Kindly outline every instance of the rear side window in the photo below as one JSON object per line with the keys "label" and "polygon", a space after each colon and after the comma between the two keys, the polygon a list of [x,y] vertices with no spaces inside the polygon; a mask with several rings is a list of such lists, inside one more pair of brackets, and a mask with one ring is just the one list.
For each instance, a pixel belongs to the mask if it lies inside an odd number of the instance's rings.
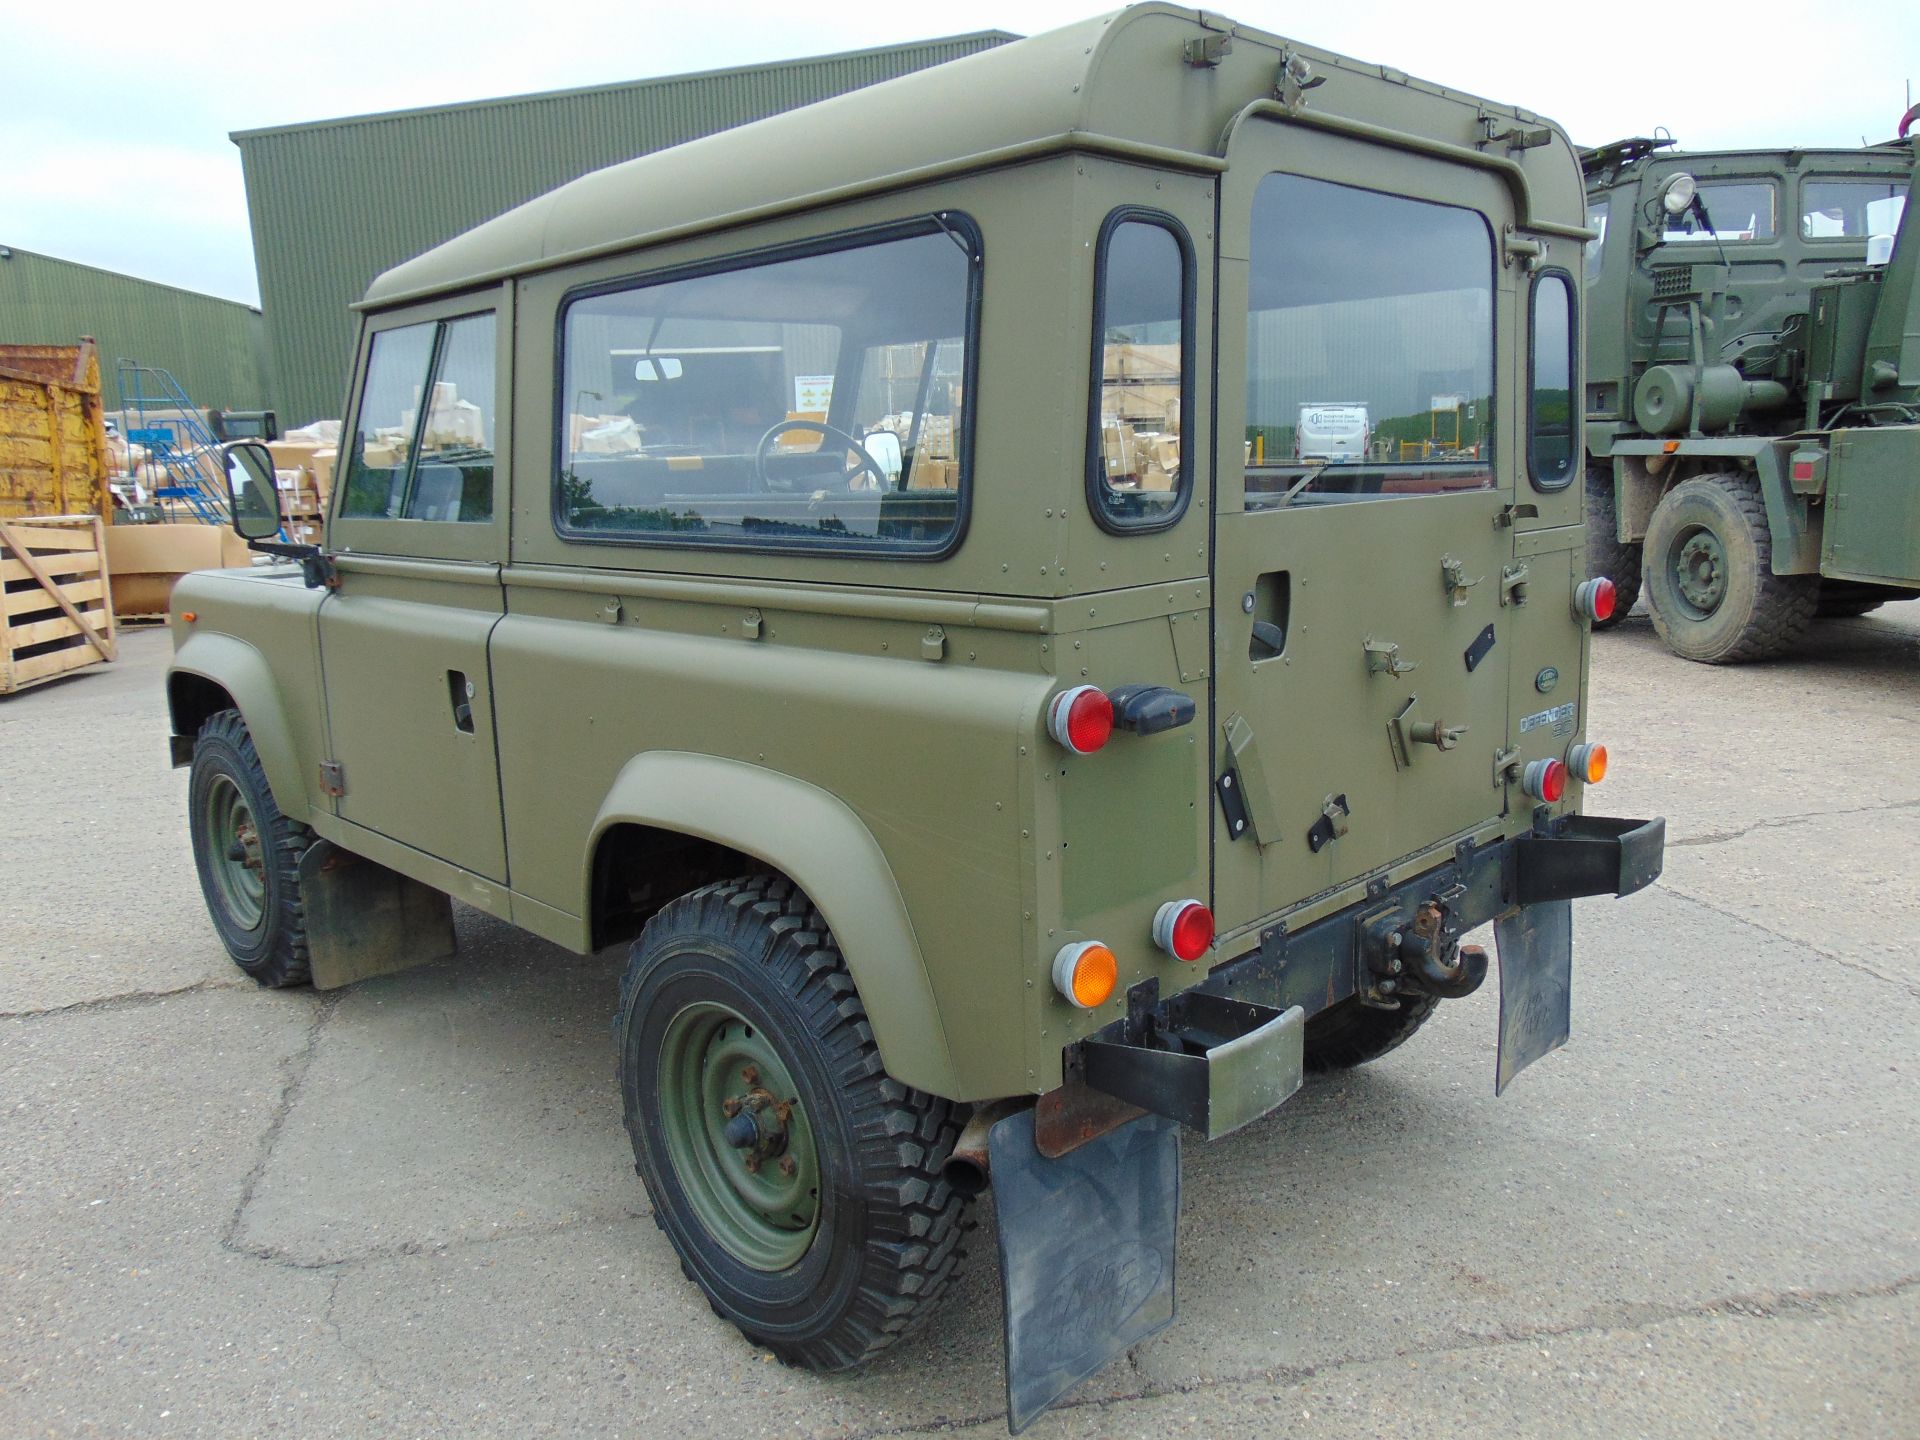
{"label": "rear side window", "polygon": [[495,316],[489,313],[377,332],[374,336],[365,380],[346,460],[345,491],[339,513],[345,517],[470,522],[491,521],[493,504],[496,331]]}
{"label": "rear side window", "polygon": [[1564,488],[1572,478],[1575,455],[1575,422],[1572,400],[1577,351],[1575,298],[1570,279],[1564,272],[1546,271],[1536,279],[1532,288],[1530,339],[1530,391],[1528,421],[1530,473],[1535,487],[1544,491]]}
{"label": "rear side window", "polygon": [[1184,444],[1191,421],[1192,265],[1186,235],[1172,218],[1148,210],[1118,210],[1103,224],[1096,268],[1093,389],[1089,441],[1088,497],[1102,526],[1115,531],[1157,529],[1178,518],[1190,490],[1191,463]]}
{"label": "rear side window", "polygon": [[1247,326],[1246,504],[1249,509],[1334,503],[1488,488],[1493,482],[1494,243],[1488,222],[1478,211],[1276,172],[1261,179],[1254,195]]}
{"label": "rear side window", "polygon": [[969,225],[947,215],[801,253],[675,277],[621,283],[576,296],[563,308],[556,527],[566,537],[850,552],[943,553],[959,539],[970,465],[970,369],[980,250]]}

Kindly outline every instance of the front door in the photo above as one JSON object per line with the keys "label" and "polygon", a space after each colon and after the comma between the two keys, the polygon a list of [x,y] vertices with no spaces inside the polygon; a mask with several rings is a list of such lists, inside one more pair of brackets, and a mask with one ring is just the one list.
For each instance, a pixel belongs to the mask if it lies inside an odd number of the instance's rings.
{"label": "front door", "polygon": [[492,881],[507,881],[488,656],[489,637],[504,612],[499,563],[504,552],[504,472],[495,457],[507,455],[503,376],[507,374],[505,298],[489,295],[442,303],[372,326],[353,414],[342,438],[329,534],[340,584],[321,607],[319,622],[332,760],[340,765],[340,817]]}
{"label": "front door", "polygon": [[1497,329],[1511,303],[1495,239],[1509,211],[1504,191],[1486,172],[1277,121],[1242,126],[1222,185],[1215,640],[1216,783],[1224,792],[1216,806],[1215,916],[1227,932],[1488,824],[1504,807],[1494,756],[1507,745],[1509,652],[1500,617],[1516,467],[1512,418],[1496,413]]}

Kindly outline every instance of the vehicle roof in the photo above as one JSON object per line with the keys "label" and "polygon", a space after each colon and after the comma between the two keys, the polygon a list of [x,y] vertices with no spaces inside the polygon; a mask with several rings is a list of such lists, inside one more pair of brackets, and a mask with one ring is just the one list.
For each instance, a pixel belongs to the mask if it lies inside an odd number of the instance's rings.
{"label": "vehicle roof", "polygon": [[[1290,49],[1332,82],[1308,92],[1314,108],[1471,145],[1481,114],[1539,124],[1538,117],[1259,31],[1206,12],[1155,3],[1130,7],[592,172],[476,227],[378,276],[363,303],[368,307],[444,292],[580,258],[738,224],[932,178],[1068,149],[1104,150],[1167,165],[1218,171],[1226,128],[1249,102],[1272,98],[1279,56]],[[1552,143],[1518,155],[1543,213],[1579,224],[1583,210],[1570,143],[1552,126]],[[1187,39],[1227,35],[1234,49],[1215,67],[1196,71],[1182,57]]]}
{"label": "vehicle roof", "polygon": [[1869,173],[1906,172],[1916,164],[1916,138],[1891,140],[1858,147],[1783,147],[1693,151],[1677,148],[1669,138],[1636,137],[1581,149],[1580,156],[1590,184],[1611,185],[1653,169],[1682,168],[1707,162],[1751,162],[1754,167],[1775,170],[1787,168],[1857,169]]}

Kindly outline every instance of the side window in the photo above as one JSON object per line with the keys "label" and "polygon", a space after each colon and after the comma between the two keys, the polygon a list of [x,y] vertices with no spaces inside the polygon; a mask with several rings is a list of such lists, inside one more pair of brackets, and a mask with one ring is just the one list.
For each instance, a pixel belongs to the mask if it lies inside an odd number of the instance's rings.
{"label": "side window", "polygon": [[1530,384],[1528,423],[1530,473],[1536,489],[1558,490],[1571,482],[1575,461],[1575,418],[1571,399],[1577,352],[1575,297],[1568,275],[1548,270],[1535,280],[1531,297]]}
{"label": "side window", "polygon": [[1874,234],[1893,234],[1897,229],[1908,185],[1902,180],[1892,179],[1806,180],[1802,187],[1800,235],[1807,239],[1861,238]]}
{"label": "side window", "polygon": [[968,395],[980,249],[963,219],[949,214],[792,256],[738,263],[733,268],[601,287],[575,296],[565,305],[555,506],[557,529],[566,538],[922,554],[944,553],[959,537],[969,471]]}
{"label": "side window", "polygon": [[1584,252],[1586,277],[1590,282],[1600,275],[1604,266],[1604,248],[1608,230],[1610,213],[1610,199],[1589,202],[1586,219],[1587,228],[1596,232],[1594,238],[1586,243]]}
{"label": "side window", "polygon": [[1493,485],[1494,253],[1491,227],[1479,211],[1276,172],[1261,179],[1254,196],[1247,324],[1246,506],[1250,509],[1346,502],[1489,488]]}
{"label": "side window", "polygon": [[[1775,185],[1766,181],[1711,181],[1697,184],[1697,207],[1680,216],[1665,216],[1662,238],[1665,242],[1762,241],[1776,238],[1777,195]],[[1706,223],[1702,223],[1700,212],[1705,211]]]}
{"label": "side window", "polygon": [[1189,493],[1192,468],[1183,446],[1191,411],[1192,268],[1184,235],[1171,218],[1136,210],[1116,211],[1103,226],[1096,268],[1093,398],[1089,440],[1089,499],[1102,526],[1114,530],[1159,528],[1177,518]]}
{"label": "side window", "polygon": [[341,516],[482,523],[492,519],[495,403],[495,316],[490,313],[380,332],[375,335],[353,435],[349,443]]}

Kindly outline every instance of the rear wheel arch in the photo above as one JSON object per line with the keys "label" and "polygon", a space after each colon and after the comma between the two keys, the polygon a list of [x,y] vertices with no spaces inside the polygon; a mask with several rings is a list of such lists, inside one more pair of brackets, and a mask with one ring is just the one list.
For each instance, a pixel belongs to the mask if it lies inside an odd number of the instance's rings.
{"label": "rear wheel arch", "polygon": [[583,867],[583,913],[589,917],[596,945],[617,937],[621,921],[608,922],[602,902],[608,856],[623,845],[662,848],[674,840],[706,848],[694,854],[691,890],[717,877],[701,874],[705,867],[731,866],[726,875],[757,867],[790,880],[822,914],[846,960],[889,1075],[929,1094],[965,1098],[921,948],[886,856],[867,826],[843,801],[817,786],[757,765],[698,753],[655,751],[629,760],[610,788],[592,828]]}

